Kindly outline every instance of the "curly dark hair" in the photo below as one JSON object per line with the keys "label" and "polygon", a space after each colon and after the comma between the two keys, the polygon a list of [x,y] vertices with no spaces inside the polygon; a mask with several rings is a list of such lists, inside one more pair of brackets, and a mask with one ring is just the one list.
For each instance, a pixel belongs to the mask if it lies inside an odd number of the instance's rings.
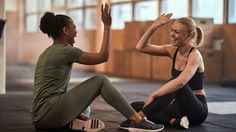
{"label": "curly dark hair", "polygon": [[58,38],[59,37],[61,32],[63,28],[64,27],[68,25],[71,19],[69,16],[64,15],[60,14],[56,15],[54,13],[50,12],[46,12],[41,18],[40,22],[40,26],[39,26],[41,31],[54,39]]}

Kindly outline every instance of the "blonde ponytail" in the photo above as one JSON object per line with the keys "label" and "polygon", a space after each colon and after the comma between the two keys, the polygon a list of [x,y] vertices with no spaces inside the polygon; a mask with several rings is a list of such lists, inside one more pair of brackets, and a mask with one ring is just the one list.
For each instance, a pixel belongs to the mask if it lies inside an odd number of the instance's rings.
{"label": "blonde ponytail", "polygon": [[198,26],[196,27],[197,33],[197,35],[196,46],[199,47],[203,44],[204,37],[204,33],[202,29],[200,29],[202,28]]}

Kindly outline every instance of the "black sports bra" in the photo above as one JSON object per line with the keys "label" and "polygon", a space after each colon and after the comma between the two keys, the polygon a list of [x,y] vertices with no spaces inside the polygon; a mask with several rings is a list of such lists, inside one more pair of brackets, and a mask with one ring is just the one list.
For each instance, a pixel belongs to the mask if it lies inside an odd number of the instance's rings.
{"label": "black sports bra", "polygon": [[[192,78],[187,82],[189,83],[187,83],[192,90],[202,90],[203,88],[204,83],[204,79],[205,75],[204,72],[200,72],[196,71]],[[176,70],[175,67],[175,63],[178,50],[178,48],[177,48],[173,58],[172,69],[172,79],[177,78],[182,72],[183,71]],[[192,47],[188,54],[189,55],[192,51],[194,48]]]}

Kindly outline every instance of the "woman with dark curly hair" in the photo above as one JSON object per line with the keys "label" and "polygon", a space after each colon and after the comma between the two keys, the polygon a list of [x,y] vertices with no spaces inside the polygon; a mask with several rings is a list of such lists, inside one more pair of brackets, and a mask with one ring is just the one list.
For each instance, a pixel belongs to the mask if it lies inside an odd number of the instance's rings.
{"label": "woman with dark curly hair", "polygon": [[[92,131],[99,131],[105,127],[104,123],[100,120],[95,119],[81,120],[81,113],[92,103],[97,96],[101,95],[105,101],[116,109],[128,119],[132,120],[131,130],[152,131],[158,131],[164,129],[163,125],[157,125],[149,121],[145,118],[141,118],[120,93],[108,79],[105,75],[96,75],[76,86],[71,90],[67,92],[67,88],[70,78],[71,69],[73,63],[78,63],[88,65],[99,64],[107,61],[109,56],[110,34],[111,20],[110,9],[106,3],[105,7],[101,6],[102,16],[102,21],[104,25],[104,31],[101,49],[99,53],[91,53],[85,52],[80,49],[73,46],[77,32],[76,27],[73,21],[69,16],[63,15],[54,15],[54,13],[46,12],[41,19],[40,26],[41,31],[53,39],[53,44],[46,49],[40,56],[37,62],[35,73],[33,96],[32,116],[34,127],[41,129],[59,129],[69,125],[71,129],[75,130]],[[80,119],[78,119],[78,114]]]}

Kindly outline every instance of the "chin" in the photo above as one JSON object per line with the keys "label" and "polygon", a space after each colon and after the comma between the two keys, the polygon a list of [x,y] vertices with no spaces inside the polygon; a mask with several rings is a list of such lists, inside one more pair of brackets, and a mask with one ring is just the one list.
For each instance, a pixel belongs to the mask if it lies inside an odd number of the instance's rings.
{"label": "chin", "polygon": [[178,47],[178,44],[177,43],[173,43],[171,44],[175,47]]}

